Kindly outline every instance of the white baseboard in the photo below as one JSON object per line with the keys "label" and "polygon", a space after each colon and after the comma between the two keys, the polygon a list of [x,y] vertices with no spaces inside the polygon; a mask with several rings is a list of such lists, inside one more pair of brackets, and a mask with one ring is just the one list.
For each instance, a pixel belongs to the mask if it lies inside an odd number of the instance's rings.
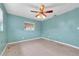
{"label": "white baseboard", "polygon": [[12,44],[21,43],[22,42],[34,40],[42,38],[43,39],[55,42],[61,44],[74,48],[79,49],[79,47],[69,44],[58,41],[49,39],[50,38],[42,37],[36,37],[38,38],[34,38],[26,40],[25,40],[14,42],[8,43],[8,45]]}
{"label": "white baseboard", "polygon": [[29,39],[28,39],[15,42],[8,43],[8,45],[13,44],[19,43],[27,41],[32,41],[33,40],[40,39],[40,37],[35,38]]}
{"label": "white baseboard", "polygon": [[46,40],[52,41],[57,43],[61,44],[74,48],[79,49],[79,47],[69,44],[58,41],[49,39],[49,38],[44,37],[40,37]]}
{"label": "white baseboard", "polygon": [[8,46],[8,45],[7,43],[3,50],[1,54],[0,53],[0,57],[1,55],[2,57],[5,52]]}

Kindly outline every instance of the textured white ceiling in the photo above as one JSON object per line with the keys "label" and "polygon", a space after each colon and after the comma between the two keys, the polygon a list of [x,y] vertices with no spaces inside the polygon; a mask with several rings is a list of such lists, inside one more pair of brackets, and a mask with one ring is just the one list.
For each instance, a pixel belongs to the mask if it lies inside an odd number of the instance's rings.
{"label": "textured white ceiling", "polygon": [[[16,15],[24,17],[33,19],[37,20],[37,18],[35,16],[36,14],[29,11],[33,9],[35,10],[39,10],[39,8],[41,4],[41,3],[5,3],[4,5],[8,13],[15,15]],[[77,3],[43,3],[46,7],[46,10],[53,9],[54,12],[49,15],[47,15],[49,16],[45,18],[47,19],[53,17],[55,15],[60,15],[67,12],[79,7],[79,4]],[[42,18],[41,20],[43,20]]]}

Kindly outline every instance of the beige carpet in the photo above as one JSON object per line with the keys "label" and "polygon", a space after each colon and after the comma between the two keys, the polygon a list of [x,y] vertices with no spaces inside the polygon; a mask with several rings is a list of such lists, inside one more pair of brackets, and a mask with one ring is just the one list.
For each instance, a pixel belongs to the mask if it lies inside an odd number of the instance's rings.
{"label": "beige carpet", "polygon": [[4,55],[7,56],[79,56],[79,50],[74,48],[69,47],[58,43],[52,42],[47,40],[41,39],[37,40],[34,40],[20,43],[11,45],[9,45]]}

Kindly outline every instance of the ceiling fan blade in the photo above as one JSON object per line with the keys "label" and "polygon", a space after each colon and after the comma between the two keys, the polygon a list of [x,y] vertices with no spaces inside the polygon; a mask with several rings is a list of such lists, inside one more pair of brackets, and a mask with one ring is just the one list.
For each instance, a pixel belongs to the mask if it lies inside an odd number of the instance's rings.
{"label": "ceiling fan blade", "polygon": [[42,15],[39,13],[38,14],[37,13],[35,17],[40,16],[38,15]]}
{"label": "ceiling fan blade", "polygon": [[31,10],[31,12],[38,13],[38,11],[35,11]]}
{"label": "ceiling fan blade", "polygon": [[47,15],[43,13],[42,13],[46,18],[47,16]]}
{"label": "ceiling fan blade", "polygon": [[52,10],[48,10],[50,11],[46,11],[45,13],[52,13],[54,11]]}

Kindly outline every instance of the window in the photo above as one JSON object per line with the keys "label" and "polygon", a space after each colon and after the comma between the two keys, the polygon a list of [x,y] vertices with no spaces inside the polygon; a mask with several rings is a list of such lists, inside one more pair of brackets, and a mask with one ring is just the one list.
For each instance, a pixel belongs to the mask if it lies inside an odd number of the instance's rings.
{"label": "window", "polygon": [[35,24],[30,22],[25,22],[24,25],[24,29],[28,31],[33,31],[35,28]]}
{"label": "window", "polygon": [[3,12],[1,8],[0,9],[0,31],[3,31]]}

